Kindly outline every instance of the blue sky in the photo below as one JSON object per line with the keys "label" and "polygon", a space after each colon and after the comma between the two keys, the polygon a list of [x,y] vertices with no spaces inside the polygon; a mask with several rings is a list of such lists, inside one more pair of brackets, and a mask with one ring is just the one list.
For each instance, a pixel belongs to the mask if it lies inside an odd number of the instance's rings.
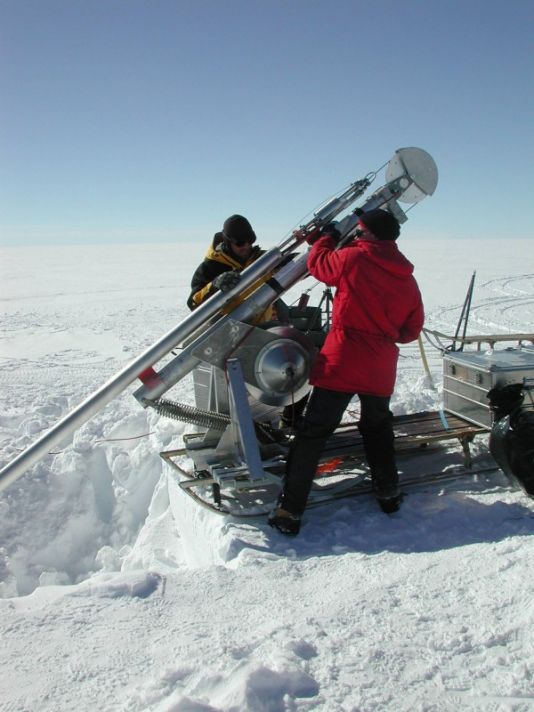
{"label": "blue sky", "polygon": [[247,214],[264,245],[274,244],[324,199],[386,162],[397,148],[416,145],[430,152],[438,165],[440,180],[436,193],[411,211],[409,225],[413,235],[436,237],[534,237],[532,212],[533,176],[533,48],[534,3],[530,0],[416,0],[368,2],[355,0],[0,0],[0,130],[0,244],[53,244],[57,243],[208,240],[230,213]]}

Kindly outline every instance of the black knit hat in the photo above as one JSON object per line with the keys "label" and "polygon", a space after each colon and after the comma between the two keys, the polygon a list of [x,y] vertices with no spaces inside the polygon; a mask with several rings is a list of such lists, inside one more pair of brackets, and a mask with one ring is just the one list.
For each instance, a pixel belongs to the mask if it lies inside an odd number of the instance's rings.
{"label": "black knit hat", "polygon": [[377,239],[393,241],[397,239],[400,233],[400,225],[396,218],[390,213],[380,209],[375,209],[361,214],[359,219],[365,226]]}
{"label": "black knit hat", "polygon": [[238,245],[242,245],[246,243],[254,244],[256,236],[248,220],[243,216],[235,214],[226,219],[223,226],[222,234],[224,239],[231,243]]}

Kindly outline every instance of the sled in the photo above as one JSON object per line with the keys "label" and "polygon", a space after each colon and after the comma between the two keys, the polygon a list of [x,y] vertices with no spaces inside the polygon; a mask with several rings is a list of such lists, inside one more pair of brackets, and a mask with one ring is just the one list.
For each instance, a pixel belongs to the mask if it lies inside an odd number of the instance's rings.
{"label": "sled", "polygon": [[[218,513],[240,517],[251,517],[266,513],[271,509],[280,489],[289,442],[279,445],[279,455],[262,462],[264,476],[255,480],[250,478],[246,469],[228,466],[223,472],[218,467],[202,470],[185,468],[185,462],[195,462],[195,449],[203,439],[204,432],[183,437],[186,447],[160,453],[161,457],[173,470],[168,487],[178,488],[204,507]],[[420,413],[396,416],[393,422],[396,452],[401,460],[403,455],[427,454],[437,446],[450,441],[457,442],[462,454],[462,464],[439,472],[408,476],[399,473],[401,488],[487,474],[498,469],[496,463],[487,461],[474,468],[469,445],[476,435],[487,433],[487,429],[469,422],[457,416],[439,411],[425,411]],[[362,439],[355,422],[345,422],[340,425],[325,447],[311,491],[308,508],[336,499],[366,494],[372,491],[372,485],[365,461]],[[203,462],[209,461],[210,457],[203,453]]]}

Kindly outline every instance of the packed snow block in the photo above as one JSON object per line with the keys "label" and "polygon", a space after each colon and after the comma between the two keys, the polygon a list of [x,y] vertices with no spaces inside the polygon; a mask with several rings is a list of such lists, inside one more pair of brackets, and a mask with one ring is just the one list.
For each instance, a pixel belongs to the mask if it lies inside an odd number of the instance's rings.
{"label": "packed snow block", "polygon": [[494,420],[488,396],[489,391],[497,387],[502,387],[512,384],[534,383],[534,349],[523,347],[484,352],[475,351],[469,352],[448,352],[443,358],[444,377],[443,382],[443,394],[444,410],[463,418],[468,421],[491,430]]}

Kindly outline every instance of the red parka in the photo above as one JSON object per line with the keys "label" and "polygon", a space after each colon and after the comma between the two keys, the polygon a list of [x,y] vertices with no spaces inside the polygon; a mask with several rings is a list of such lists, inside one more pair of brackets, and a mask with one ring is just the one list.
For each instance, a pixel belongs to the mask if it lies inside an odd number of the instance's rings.
{"label": "red parka", "polygon": [[333,304],[332,327],[313,367],[310,381],[313,385],[332,390],[381,396],[390,396],[394,389],[398,356],[396,343],[406,343],[417,339],[424,322],[424,312],[420,292],[413,274],[413,266],[399,250],[394,241],[374,241],[359,239],[347,247],[335,251],[335,241],[326,235],[318,240],[311,249],[307,263],[310,273],[320,281],[337,288]]}

